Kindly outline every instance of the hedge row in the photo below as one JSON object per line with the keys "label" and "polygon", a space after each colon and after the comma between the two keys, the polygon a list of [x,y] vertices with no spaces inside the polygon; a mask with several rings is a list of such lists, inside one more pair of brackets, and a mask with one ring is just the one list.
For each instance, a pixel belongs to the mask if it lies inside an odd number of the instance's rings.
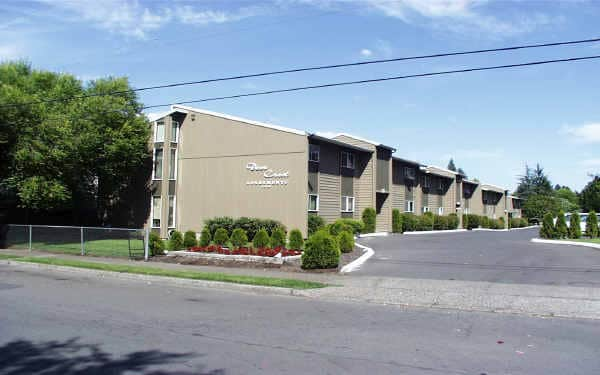
{"label": "hedge row", "polygon": [[443,230],[450,230],[457,229],[459,225],[459,220],[457,214],[451,214],[446,216],[438,215],[428,212],[418,216],[412,213],[400,213],[399,210],[394,209],[392,212],[392,228],[394,233],[402,233],[408,231],[420,231]]}
{"label": "hedge row", "polygon": [[463,216],[463,227],[467,229],[481,228],[494,229],[505,229],[506,225],[504,217],[501,217],[497,219],[490,218],[486,216],[482,216],[473,214],[467,214]]}
{"label": "hedge row", "polygon": [[269,235],[273,234],[275,230],[280,229],[287,233],[286,227],[280,222],[275,220],[245,217],[234,219],[230,217],[214,217],[216,218],[209,219],[205,221],[205,227],[209,232],[212,238],[214,237],[217,229],[221,228],[225,230],[230,237],[234,230],[239,228],[244,230],[249,238],[254,238],[254,237],[260,229],[265,229]]}
{"label": "hedge row", "polygon": [[[572,213],[570,220],[570,225],[567,226],[564,213],[561,209],[555,221],[552,214],[548,213],[544,215],[542,226],[539,233],[540,237],[548,239],[563,239],[567,238],[576,239],[581,238],[582,234],[580,224],[580,217],[578,213]],[[595,238],[599,237],[600,229],[597,216],[594,211],[590,211],[586,222],[585,235],[590,238]]]}

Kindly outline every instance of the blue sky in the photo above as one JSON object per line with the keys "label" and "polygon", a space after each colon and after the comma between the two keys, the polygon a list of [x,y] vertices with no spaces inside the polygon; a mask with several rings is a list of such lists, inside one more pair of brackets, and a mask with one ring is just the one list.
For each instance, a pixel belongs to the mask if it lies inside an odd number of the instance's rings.
{"label": "blue sky", "polygon": [[[37,68],[70,72],[85,80],[109,75],[128,76],[135,87],[295,67],[552,41],[599,37],[600,2],[588,1],[469,1],[369,0],[343,1],[313,0],[235,1],[139,1],[129,0],[63,1],[59,0],[17,1],[0,2],[0,60],[26,58]],[[418,79],[206,103],[201,108],[311,131],[347,132],[397,147],[398,156],[445,167],[450,157],[473,178],[513,189],[526,164],[541,163],[554,182],[580,190],[590,179],[587,174],[600,172],[600,60]],[[313,84],[575,56],[600,55],[600,43],[584,45],[482,55],[382,64],[375,66],[297,74],[147,92],[140,95],[145,105]]]}

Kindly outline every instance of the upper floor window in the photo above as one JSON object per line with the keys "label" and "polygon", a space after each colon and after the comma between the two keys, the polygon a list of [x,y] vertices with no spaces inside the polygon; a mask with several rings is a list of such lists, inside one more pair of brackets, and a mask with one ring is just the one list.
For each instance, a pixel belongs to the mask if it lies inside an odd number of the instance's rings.
{"label": "upper floor window", "polygon": [[320,146],[318,145],[309,144],[309,161],[314,162],[319,162],[320,160]]}
{"label": "upper floor window", "polygon": [[443,191],[445,187],[444,184],[445,186],[443,179],[440,178],[438,181],[438,189],[441,191]]}
{"label": "upper floor window", "polygon": [[170,151],[169,168],[169,179],[174,180],[177,178],[177,150],[175,147],[171,147]]}
{"label": "upper floor window", "polygon": [[153,179],[162,179],[163,159],[163,149],[161,148],[157,148],[154,150],[153,171]]}
{"label": "upper floor window", "polygon": [[155,136],[154,141],[157,142],[164,142],[165,130],[165,125],[164,120],[160,120],[155,123]]}
{"label": "upper floor window", "polygon": [[317,212],[319,209],[319,196],[315,194],[309,194],[308,197],[308,211],[311,212]]}
{"label": "upper floor window", "polygon": [[344,212],[354,212],[354,197],[348,196],[342,196],[341,199],[341,211]]}
{"label": "upper floor window", "polygon": [[431,176],[429,175],[425,175],[423,178],[423,187],[426,188],[430,188],[431,186]]}
{"label": "upper floor window", "polygon": [[355,167],[355,156],[353,153],[347,152],[341,152],[341,167],[352,169],[356,168]]}
{"label": "upper floor window", "polygon": [[179,132],[180,126],[179,122],[175,121],[172,121],[171,124],[171,134],[170,141],[175,143],[178,142],[179,138]]}
{"label": "upper floor window", "polygon": [[416,175],[415,173],[415,169],[410,167],[404,167],[404,175],[407,179],[414,180]]}

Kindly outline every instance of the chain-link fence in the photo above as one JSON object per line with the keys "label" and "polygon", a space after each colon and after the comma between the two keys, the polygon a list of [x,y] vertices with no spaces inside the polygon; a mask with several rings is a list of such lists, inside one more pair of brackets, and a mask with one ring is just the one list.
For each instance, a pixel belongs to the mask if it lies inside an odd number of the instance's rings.
{"label": "chain-link fence", "polygon": [[143,229],[108,228],[98,227],[51,226],[39,225],[22,225],[10,224],[2,227],[0,234],[0,248],[11,249],[34,250],[80,255],[112,257],[122,257],[140,259],[147,258],[147,251],[148,231]]}

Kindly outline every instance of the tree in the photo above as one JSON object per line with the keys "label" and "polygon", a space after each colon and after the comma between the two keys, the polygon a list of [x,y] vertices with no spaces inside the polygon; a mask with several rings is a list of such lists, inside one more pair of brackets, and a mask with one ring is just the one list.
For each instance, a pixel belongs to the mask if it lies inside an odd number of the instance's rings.
{"label": "tree", "polygon": [[459,167],[458,169],[458,173],[464,177],[466,180],[468,177],[468,176],[464,170],[463,169]]}
{"label": "tree", "polygon": [[550,213],[554,217],[558,212],[560,208],[557,200],[554,196],[550,195],[532,195],[524,202],[522,210],[525,217],[530,218],[542,218],[546,213]]}
{"label": "tree", "polygon": [[525,167],[525,174],[519,177],[519,184],[516,191],[516,195],[517,195],[526,201],[530,195],[553,195],[553,189],[551,184],[542,167],[538,163],[535,169],[531,169],[527,164]]}
{"label": "tree", "polygon": [[584,188],[581,192],[581,203],[583,210],[589,212],[593,210],[600,213],[600,175],[596,175]]}
{"label": "tree", "polygon": [[540,228],[540,232],[539,234],[541,238],[550,239],[551,239],[556,237],[556,233],[553,221],[553,215],[549,213],[546,213],[543,218],[542,227]]}
{"label": "tree", "polygon": [[579,239],[581,236],[580,215],[576,212],[575,212],[573,213],[572,213],[570,218],[569,237],[572,239]]}
{"label": "tree", "polygon": [[588,218],[586,224],[586,235],[591,238],[595,238],[598,237],[598,219],[596,215],[595,211],[591,210],[588,215]]}
{"label": "tree", "polygon": [[[0,141],[8,147],[0,147],[0,178],[8,192],[14,192],[21,207],[35,210],[70,209],[75,212],[84,208],[92,208],[96,211],[97,221],[103,224],[110,224],[115,217],[115,211],[119,208],[131,209],[132,190],[140,197],[139,190],[131,188],[136,184],[144,185],[147,179],[139,177],[150,169],[144,167],[150,159],[148,144],[150,129],[146,118],[139,115],[142,107],[126,78],[114,78],[98,79],[85,84],[69,74],[33,70],[29,64],[22,62],[0,63],[0,103],[22,103],[47,99],[58,99],[72,96],[97,95],[76,100],[51,102],[33,105],[7,107],[0,111]],[[118,95],[100,95],[114,91],[124,92]]]}
{"label": "tree", "polygon": [[564,212],[561,209],[558,214],[555,226],[556,232],[556,236],[559,238],[566,238],[568,235],[568,229],[566,223]]}
{"label": "tree", "polygon": [[457,171],[457,169],[454,162],[454,161],[452,157],[449,161],[447,168],[449,170],[453,171]]}
{"label": "tree", "polygon": [[579,202],[579,198],[576,192],[572,191],[569,187],[563,186],[555,190],[555,195],[558,199],[558,203],[561,209],[566,212],[574,212],[580,210]]}

